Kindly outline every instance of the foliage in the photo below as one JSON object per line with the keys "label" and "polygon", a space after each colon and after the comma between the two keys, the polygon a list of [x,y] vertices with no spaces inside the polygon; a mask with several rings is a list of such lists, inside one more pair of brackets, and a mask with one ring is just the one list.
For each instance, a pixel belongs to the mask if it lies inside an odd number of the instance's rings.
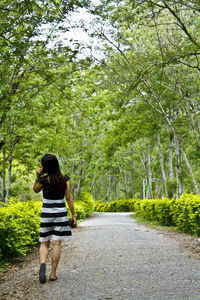
{"label": "foliage", "polygon": [[95,204],[95,211],[106,212],[130,212],[130,211],[134,212],[135,210],[135,203],[136,205],[137,201],[141,201],[138,199],[121,199],[119,200],[106,203],[104,203],[101,201],[96,201]]}
{"label": "foliage", "polygon": [[75,212],[76,210],[77,219],[83,219],[90,215],[93,212],[94,208],[94,201],[91,194],[87,192],[82,192],[79,196],[77,200],[74,202]]}
{"label": "foliage", "polygon": [[178,200],[172,199],[173,200],[165,199],[147,199],[143,200],[137,199],[131,199],[114,201],[109,203],[103,203],[98,201],[95,206],[96,211],[107,212],[120,212],[131,211],[135,212],[140,216],[150,221],[156,221],[160,224],[166,226],[171,226],[175,227],[179,230],[184,232],[193,234],[200,237],[200,197],[192,194],[183,194]]}
{"label": "foliage", "polygon": [[[31,192],[35,169],[39,166],[41,156],[45,153],[53,153],[58,156],[63,172],[69,174],[71,181],[71,190],[75,200],[83,190],[87,190],[93,194],[94,198],[108,201],[126,198],[178,198],[186,191],[199,194],[200,181],[199,174],[200,163],[199,152],[200,147],[199,94],[200,90],[199,77],[199,8],[198,1],[138,1],[100,1],[96,4],[86,0],[74,1],[52,1],[48,6],[46,1],[15,1],[3,1],[0,10],[1,81],[0,92],[0,197],[5,203],[11,195],[23,200],[34,199]],[[63,21],[69,18],[69,14],[79,8],[86,8],[91,14],[92,25],[83,28],[95,38],[90,57],[80,42],[71,40],[67,45],[67,33],[70,29],[68,23]],[[99,60],[94,60],[93,51],[97,39],[99,43]],[[71,27],[76,28],[77,24],[70,17]],[[84,27],[84,19],[79,26]]]}
{"label": "foliage", "polygon": [[27,252],[31,245],[38,243],[39,232],[40,226],[40,214],[42,203],[40,202],[27,201],[27,202],[14,201],[10,201],[9,205],[0,208],[0,238],[1,242],[0,247],[0,254],[2,259],[15,256],[20,254],[23,255]]}

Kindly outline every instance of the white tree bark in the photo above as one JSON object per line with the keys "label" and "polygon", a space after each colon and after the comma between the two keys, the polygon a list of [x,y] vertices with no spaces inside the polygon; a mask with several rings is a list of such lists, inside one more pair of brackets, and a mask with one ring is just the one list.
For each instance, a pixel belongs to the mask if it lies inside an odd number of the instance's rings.
{"label": "white tree bark", "polygon": [[8,172],[7,179],[7,187],[6,191],[5,202],[6,202],[8,201],[10,196],[11,182],[11,178],[12,162],[12,155],[9,160]]}
{"label": "white tree bark", "polygon": [[157,136],[158,140],[158,150],[160,158],[160,162],[162,174],[163,184],[164,182],[165,194],[168,199],[167,179],[166,174],[165,172],[164,161],[162,150],[161,147],[160,136],[159,132]]}
{"label": "white tree bark", "polygon": [[177,142],[175,142],[175,146],[176,160],[176,176],[177,186],[176,195],[176,199],[179,199],[180,195],[181,197],[182,191],[182,185],[180,180],[181,172],[181,153],[180,148]]}
{"label": "white tree bark", "polygon": [[174,199],[174,184],[173,186],[174,182],[173,167],[173,136],[170,135],[169,153],[169,175],[170,181],[172,185],[172,195]]}

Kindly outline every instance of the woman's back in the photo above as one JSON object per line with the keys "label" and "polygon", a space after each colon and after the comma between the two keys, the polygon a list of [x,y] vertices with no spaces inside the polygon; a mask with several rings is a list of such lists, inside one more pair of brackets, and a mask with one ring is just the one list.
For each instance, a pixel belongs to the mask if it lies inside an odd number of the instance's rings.
{"label": "woman's back", "polygon": [[[59,187],[55,188],[57,187],[51,185],[48,180],[48,176],[43,176],[45,177],[40,177],[38,180],[39,183],[42,184],[43,188],[42,187],[43,194],[43,198],[46,199],[52,200],[63,199],[65,194],[65,191],[60,191]],[[68,175],[65,175],[66,182],[67,181],[70,179]]]}

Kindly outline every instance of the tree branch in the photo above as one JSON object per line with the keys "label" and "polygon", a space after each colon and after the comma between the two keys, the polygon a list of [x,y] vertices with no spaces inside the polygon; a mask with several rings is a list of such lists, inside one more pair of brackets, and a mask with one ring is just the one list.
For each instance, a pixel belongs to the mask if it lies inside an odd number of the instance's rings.
{"label": "tree branch", "polygon": [[8,161],[12,155],[12,154],[14,150],[15,145],[18,143],[21,138],[21,136],[16,136],[12,144],[11,145],[9,152],[9,153],[5,158],[5,160],[4,158],[1,162],[0,160],[0,165],[1,165]]}
{"label": "tree branch", "polygon": [[166,7],[176,19],[185,33],[193,44],[194,44],[200,48],[200,46],[194,39],[187,29],[184,23],[183,22],[174,10],[168,5],[166,1],[163,1],[163,3],[164,3]]}

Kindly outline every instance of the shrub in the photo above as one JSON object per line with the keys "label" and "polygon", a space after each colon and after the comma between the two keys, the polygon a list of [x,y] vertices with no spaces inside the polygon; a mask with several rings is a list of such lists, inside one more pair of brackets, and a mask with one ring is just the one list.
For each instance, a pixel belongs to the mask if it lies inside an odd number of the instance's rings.
{"label": "shrub", "polygon": [[23,203],[19,201],[15,202],[11,201],[10,204],[0,208],[0,238],[1,242],[0,247],[0,256],[4,258],[9,257],[13,257],[20,254],[24,255],[28,250],[31,245],[38,243],[39,230],[40,222],[40,214],[42,203],[38,202],[28,201]]}
{"label": "shrub", "polygon": [[95,207],[93,198],[91,194],[87,192],[82,192],[79,196],[77,200],[74,203],[75,207],[75,211],[76,211],[76,207],[78,208],[77,204],[78,205],[81,205],[86,214],[86,217],[90,215],[93,212],[94,208]]}
{"label": "shrub", "polygon": [[97,201],[95,204],[95,209],[96,211],[105,212],[126,212],[130,211],[134,212],[135,210],[135,203],[139,200],[137,199],[120,199],[122,200],[118,200],[107,203],[103,203],[102,201]]}
{"label": "shrub", "polygon": [[105,206],[104,205],[104,204],[100,199],[99,201],[95,201],[95,208],[94,206],[95,211],[100,211],[101,207]]}

